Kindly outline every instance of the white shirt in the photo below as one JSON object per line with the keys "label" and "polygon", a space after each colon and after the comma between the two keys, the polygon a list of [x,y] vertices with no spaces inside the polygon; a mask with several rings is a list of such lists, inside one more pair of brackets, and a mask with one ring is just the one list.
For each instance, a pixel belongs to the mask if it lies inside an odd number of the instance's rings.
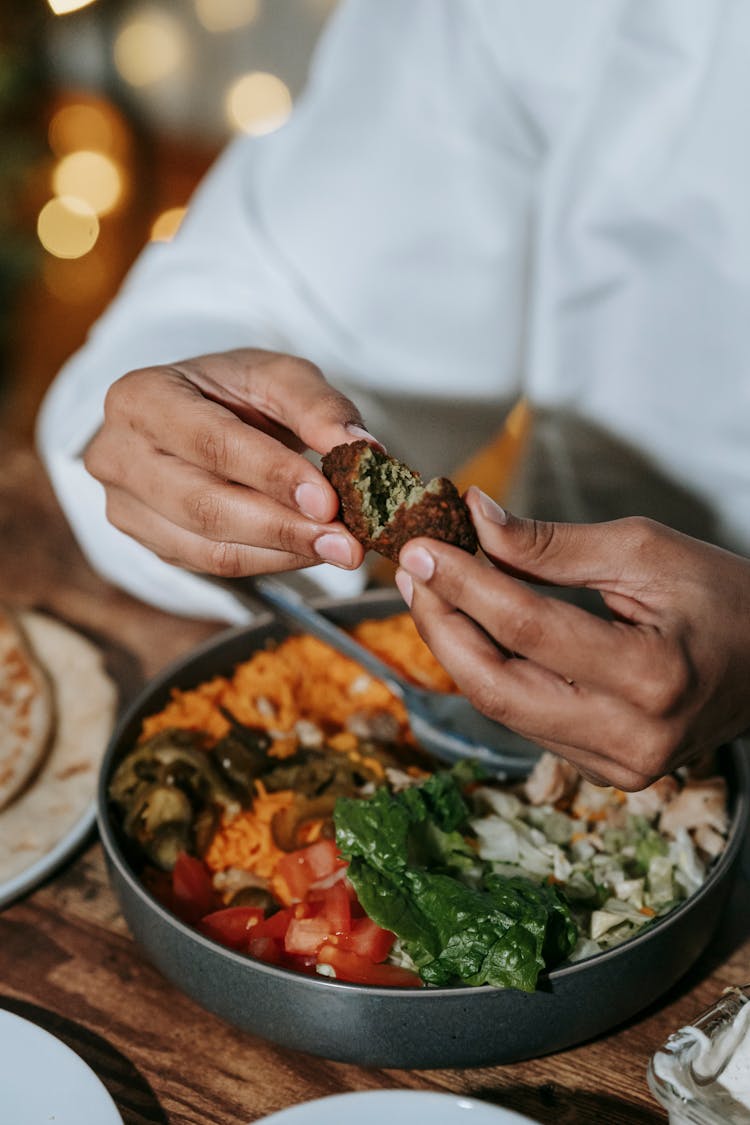
{"label": "white shirt", "polygon": [[[536,514],[585,519],[602,512],[586,503],[613,465],[606,446],[636,453],[630,477],[644,470],[640,491],[612,482],[613,515],[632,510],[652,493],[648,475],[674,484],[690,508],[711,513],[711,537],[742,552],[750,549],[750,58],[750,4],[725,0],[347,0],[332,19],[318,50],[307,90],[286,127],[267,137],[234,141],[203,182],[175,241],[146,248],[119,295],[50,389],[39,417],[38,445],[73,530],[96,568],[139,597],[176,612],[234,619],[241,616],[224,593],[166,564],[106,524],[102,490],[82,469],[81,450],[99,425],[106,386],[132,368],[250,344],[305,356],[362,405],[368,429],[425,474],[448,473],[499,424],[508,406],[521,391],[541,410],[539,457],[551,465]],[[343,592],[361,578],[320,566],[322,583]],[[577,442],[576,426],[597,440]],[[559,415],[574,425],[549,426]]]}

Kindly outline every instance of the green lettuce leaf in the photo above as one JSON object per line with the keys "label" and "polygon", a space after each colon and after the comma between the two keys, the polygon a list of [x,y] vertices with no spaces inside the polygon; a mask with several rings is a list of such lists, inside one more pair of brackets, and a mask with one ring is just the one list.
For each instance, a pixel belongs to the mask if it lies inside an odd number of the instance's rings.
{"label": "green lettuce leaf", "polygon": [[534,991],[540,971],[569,955],[578,934],[565,900],[553,885],[538,885],[520,875],[508,878],[493,873],[489,864],[480,860],[466,837],[469,810],[461,792],[464,775],[447,771],[432,775],[425,783],[394,794],[383,788],[366,800],[339,798],[334,815],[338,848],[349,863],[349,875],[365,912],[381,926],[395,932],[427,983],[436,985],[460,982],[471,985],[488,984]]}

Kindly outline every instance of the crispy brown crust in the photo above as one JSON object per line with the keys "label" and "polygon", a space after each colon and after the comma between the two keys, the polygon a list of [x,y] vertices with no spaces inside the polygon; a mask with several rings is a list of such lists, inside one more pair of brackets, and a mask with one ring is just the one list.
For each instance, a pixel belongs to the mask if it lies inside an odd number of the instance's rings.
{"label": "crispy brown crust", "polygon": [[369,447],[367,441],[359,440],[349,444],[338,445],[322,457],[322,471],[339,495],[341,519],[350,532],[366,549],[375,551],[394,562],[398,561],[399,552],[406,542],[412,538],[422,535],[440,539],[474,554],[478,548],[478,541],[468,508],[452,482],[446,478],[439,478],[437,485],[431,481],[432,490],[425,492],[420,501],[410,506],[403,504],[399,506],[379,536],[373,539],[369,534],[367,522],[362,511],[362,496],[355,483],[359,476],[362,456]]}
{"label": "crispy brown crust", "polygon": [[322,457],[321,469],[339,496],[341,520],[354,537],[369,550],[371,542],[367,522],[362,511],[362,497],[354,482],[359,478],[361,455],[370,448],[367,441],[361,439],[352,443],[337,445]]}

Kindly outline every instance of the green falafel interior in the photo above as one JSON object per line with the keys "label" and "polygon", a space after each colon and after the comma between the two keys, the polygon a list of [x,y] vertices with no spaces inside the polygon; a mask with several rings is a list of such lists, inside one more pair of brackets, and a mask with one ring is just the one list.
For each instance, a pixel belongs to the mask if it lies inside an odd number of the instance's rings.
{"label": "green falafel interior", "polygon": [[353,484],[362,496],[362,511],[370,537],[376,539],[382,533],[397,509],[403,504],[409,507],[421,500],[426,489],[421,476],[403,463],[381,453],[370,446],[361,455],[359,465],[359,475]]}

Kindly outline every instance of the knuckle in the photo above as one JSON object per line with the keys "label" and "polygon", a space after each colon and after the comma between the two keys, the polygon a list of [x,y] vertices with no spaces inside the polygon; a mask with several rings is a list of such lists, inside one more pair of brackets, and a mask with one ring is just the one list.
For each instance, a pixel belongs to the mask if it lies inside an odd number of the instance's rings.
{"label": "knuckle", "polygon": [[220,538],[224,522],[224,507],[221,497],[211,489],[203,488],[201,490],[187,495],[185,502],[185,510],[190,526],[200,534],[208,538],[216,539]]}
{"label": "knuckle", "polygon": [[467,596],[471,591],[471,583],[468,575],[459,568],[455,568],[450,556],[445,557],[442,553],[440,545],[430,542],[428,551],[437,561],[433,576],[426,581],[426,585],[431,586],[443,596],[449,598],[450,602],[457,606],[465,606]]}
{"label": "knuckle", "polygon": [[321,369],[312,361],[304,357],[297,355],[289,357],[289,362],[296,375],[325,383],[326,381]]}
{"label": "knuckle", "polygon": [[281,520],[274,528],[274,546],[284,552],[296,556],[301,555],[312,556],[313,552],[305,547],[301,542],[299,530],[296,524],[290,520]]}
{"label": "knuckle", "polygon": [[244,565],[242,551],[239,544],[225,541],[217,541],[209,545],[206,554],[206,568],[209,573],[226,578],[235,578],[243,576],[247,573],[247,569]]}
{"label": "knuckle", "polygon": [[644,787],[665,773],[681,744],[681,733],[675,725],[664,722],[654,722],[639,734],[638,754],[628,764],[630,769],[641,781],[640,788]]}
{"label": "knuckle", "polygon": [[505,723],[509,718],[509,710],[505,702],[500,696],[497,689],[497,685],[490,671],[480,668],[475,668],[471,686],[466,692],[473,706],[483,714],[498,722]]}
{"label": "knuckle", "polygon": [[544,643],[544,629],[539,621],[527,613],[524,613],[511,623],[509,634],[509,644],[512,651],[526,655],[533,654]]}
{"label": "knuckle", "polygon": [[104,401],[104,412],[105,420],[114,421],[126,418],[137,417],[142,407],[143,384],[148,374],[146,368],[129,372],[121,377],[111,384],[106,393]]}
{"label": "knuckle", "polygon": [[644,516],[628,516],[614,522],[619,529],[624,545],[636,556],[649,554],[659,534],[658,524]]}
{"label": "knuckle", "polygon": [[257,486],[271,496],[277,497],[285,504],[296,509],[296,489],[299,483],[299,472],[298,457],[284,446],[273,446],[264,450],[264,461],[262,469],[262,482],[259,475]]}
{"label": "knuckle", "polygon": [[644,675],[638,679],[638,703],[647,714],[660,718],[668,718],[680,712],[694,687],[694,675],[689,661],[680,647],[669,645],[662,653],[661,658],[656,666],[651,662],[647,665]]}
{"label": "knuckle", "polygon": [[543,521],[534,521],[531,530],[531,550],[534,556],[539,559],[548,556],[554,539],[554,530],[551,524]]}
{"label": "knuckle", "polygon": [[214,427],[209,428],[197,427],[194,437],[194,448],[198,463],[214,474],[221,475],[225,473],[229,455],[229,442],[226,434],[222,429]]}
{"label": "knuckle", "polygon": [[541,563],[543,560],[549,562],[563,545],[563,526],[540,520],[528,520],[524,528],[523,558],[525,564]]}

